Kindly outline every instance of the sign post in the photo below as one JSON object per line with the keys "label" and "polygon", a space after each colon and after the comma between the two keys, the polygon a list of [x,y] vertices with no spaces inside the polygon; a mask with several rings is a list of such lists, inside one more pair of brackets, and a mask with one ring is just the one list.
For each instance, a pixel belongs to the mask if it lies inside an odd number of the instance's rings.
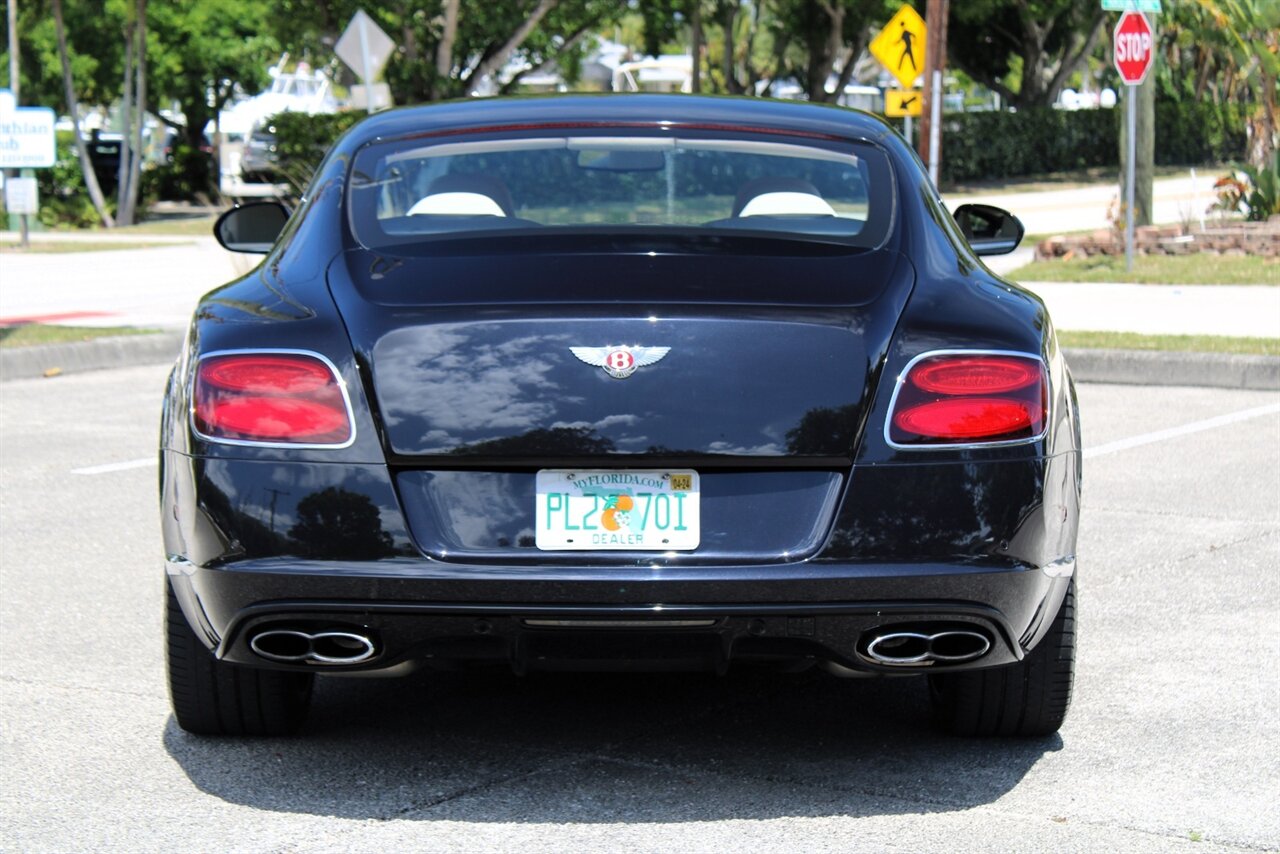
{"label": "sign post", "polygon": [[374,85],[373,81],[382,71],[396,46],[394,42],[363,9],[358,9],[335,45],[335,54],[361,78],[363,86],[353,87],[353,100],[363,99],[368,112],[372,113],[377,108],[390,105],[390,92],[386,84]]}
{"label": "sign post", "polygon": [[912,127],[912,118],[922,115],[923,101],[923,96],[921,92],[911,89],[885,90],[885,103],[884,110],[886,117],[904,119],[903,135],[911,145]]}
{"label": "sign post", "polygon": [[1127,152],[1125,217],[1126,227],[1126,269],[1131,272],[1133,267],[1135,202],[1136,118],[1136,94],[1134,88],[1144,81],[1154,61],[1154,43],[1153,32],[1144,12],[1127,10],[1120,17],[1113,34],[1113,46],[1114,64],[1124,84],[1129,87],[1126,99]]}
{"label": "sign post", "polygon": [[[12,169],[46,168],[54,165],[56,158],[55,132],[54,128],[55,118],[53,110],[48,108],[18,108],[11,90],[0,90],[0,168]],[[13,193],[14,206],[5,205],[7,210],[20,215],[22,226],[22,247],[28,247],[27,216],[36,212],[34,178],[24,177],[8,179],[5,189],[7,200]]]}
{"label": "sign post", "polygon": [[885,115],[904,118],[904,133],[910,145],[912,116],[921,116],[922,101],[919,92],[912,90],[914,82],[924,71],[927,39],[925,22],[911,5],[903,5],[868,46],[869,52],[899,81],[904,89],[886,91]]}

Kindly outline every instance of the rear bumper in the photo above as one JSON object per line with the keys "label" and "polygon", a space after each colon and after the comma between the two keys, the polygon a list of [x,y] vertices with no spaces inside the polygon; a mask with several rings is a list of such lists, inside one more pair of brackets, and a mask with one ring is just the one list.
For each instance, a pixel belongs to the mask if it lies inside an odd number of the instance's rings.
{"label": "rear bumper", "polygon": [[[866,674],[900,672],[905,668],[881,665],[865,656],[867,640],[880,630],[957,628],[979,632],[992,642],[989,652],[970,662],[928,665],[935,670],[998,666],[1022,659],[1057,613],[1072,566],[1066,563],[1047,570],[923,564],[803,564],[663,570],[631,568],[486,568],[394,560],[359,564],[263,561],[199,569],[179,560],[169,563],[169,574],[187,618],[221,659],[242,664],[331,673],[376,672],[393,675],[421,666],[446,667],[469,663],[498,663],[520,672],[531,669],[723,669],[736,660],[815,660]],[[281,629],[356,632],[372,639],[375,654],[357,665],[265,661],[249,644],[260,632]]]}

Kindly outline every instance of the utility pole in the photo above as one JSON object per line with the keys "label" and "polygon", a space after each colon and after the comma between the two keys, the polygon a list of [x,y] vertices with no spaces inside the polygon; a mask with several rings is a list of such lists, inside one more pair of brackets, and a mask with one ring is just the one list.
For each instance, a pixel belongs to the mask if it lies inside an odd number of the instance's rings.
{"label": "utility pole", "polygon": [[928,165],[930,176],[936,186],[939,182],[942,143],[941,124],[943,86],[946,64],[947,22],[949,14],[949,0],[927,0],[925,17],[927,33],[923,91],[924,95],[923,111],[920,120],[918,152],[922,160]]}
{"label": "utility pole", "polygon": [[[7,0],[8,49],[9,59],[9,82],[15,105],[20,105],[19,49],[17,23],[17,0]],[[20,246],[26,250],[30,245],[27,213],[19,214],[20,228]],[[21,173],[17,170],[9,170],[6,175],[6,179],[16,177]]]}

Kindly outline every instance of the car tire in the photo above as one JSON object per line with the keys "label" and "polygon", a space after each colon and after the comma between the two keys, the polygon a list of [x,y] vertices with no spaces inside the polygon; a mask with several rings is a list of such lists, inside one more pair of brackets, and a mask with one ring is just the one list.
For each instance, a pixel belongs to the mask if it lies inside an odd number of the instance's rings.
{"label": "car tire", "polygon": [[1072,696],[1075,652],[1075,595],[1072,577],[1060,608],[1049,630],[1036,647],[1020,662],[1002,667],[929,676],[929,685],[935,721],[946,732],[965,736],[1044,736],[1057,732],[1066,717]]}
{"label": "car tire", "polygon": [[204,735],[278,736],[293,733],[300,727],[307,714],[314,678],[312,674],[267,670],[231,664],[217,660],[194,633],[182,611],[171,584],[166,582],[167,602],[165,619],[167,672],[171,704],[177,724],[187,732]]}

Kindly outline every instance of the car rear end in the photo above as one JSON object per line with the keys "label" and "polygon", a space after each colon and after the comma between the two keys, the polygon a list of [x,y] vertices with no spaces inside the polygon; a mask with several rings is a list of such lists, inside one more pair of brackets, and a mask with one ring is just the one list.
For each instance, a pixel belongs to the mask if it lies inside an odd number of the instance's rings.
{"label": "car rear end", "polygon": [[977,671],[1022,663],[1061,614],[1072,576],[1079,479],[1077,425],[1069,380],[1040,303],[971,266],[936,219],[898,142],[775,127],[543,124],[378,140],[355,151],[345,191],[308,219],[341,226],[342,248],[309,273],[327,288],[303,323],[279,324],[273,348],[250,345],[213,323],[180,379],[191,422],[174,421],[164,488],[175,599],[220,662],[296,673],[385,673],[486,664],[516,669],[725,669],[738,661],[819,664],[840,675]]}

